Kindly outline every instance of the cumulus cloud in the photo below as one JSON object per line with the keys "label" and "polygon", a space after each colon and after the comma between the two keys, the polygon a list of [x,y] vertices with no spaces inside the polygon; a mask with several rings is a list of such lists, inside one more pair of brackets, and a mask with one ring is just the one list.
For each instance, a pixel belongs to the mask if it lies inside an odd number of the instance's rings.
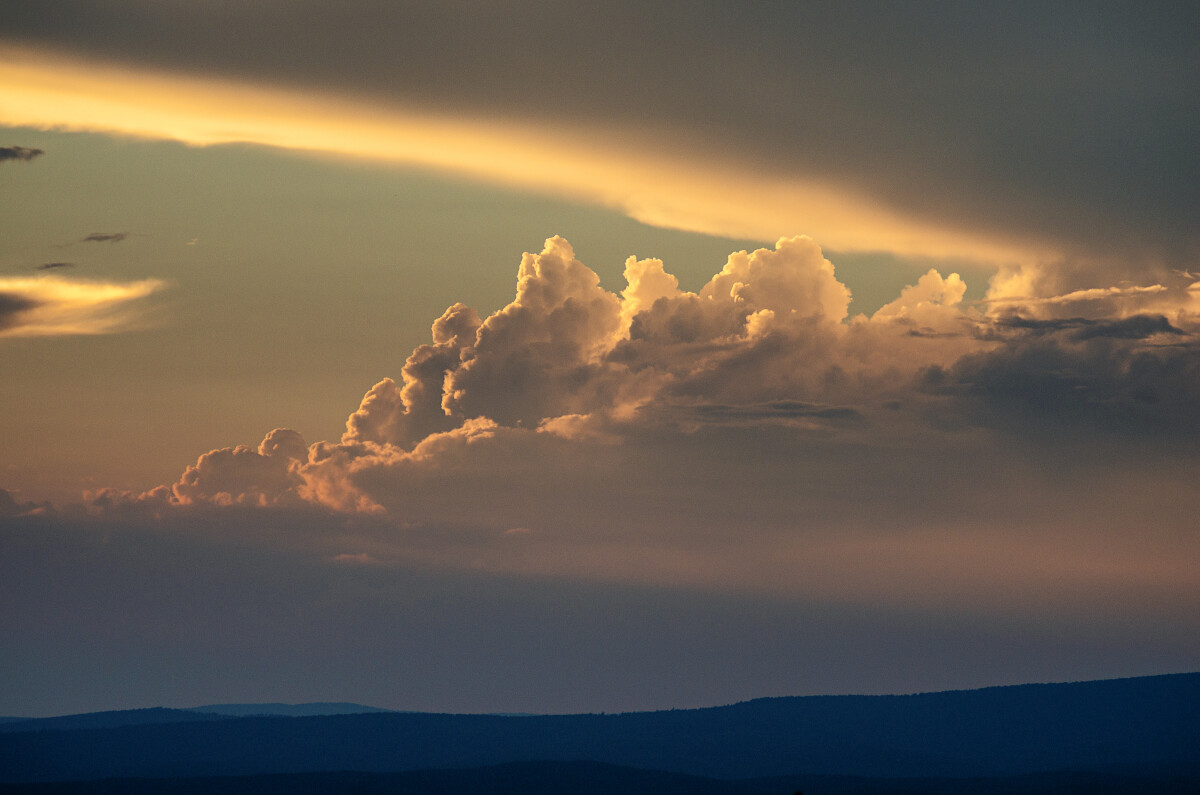
{"label": "cumulus cloud", "polygon": [[944,278],[936,269],[932,269],[918,279],[917,284],[905,287],[898,298],[882,307],[874,313],[871,319],[905,323],[921,328],[961,330],[961,312],[959,308],[966,291],[966,284],[956,272]]}
{"label": "cumulus cloud", "polygon": [[0,147],[0,163],[10,161],[22,161],[27,162],[32,160],[36,157],[45,154],[43,150],[35,148],[30,148],[19,146],[7,146],[5,147]]}
{"label": "cumulus cloud", "polygon": [[0,277],[0,337],[26,337],[117,333],[138,327],[143,320],[138,301],[162,289],[165,285],[161,280],[151,279],[124,283],[69,279],[55,275],[47,274],[33,277]]}
{"label": "cumulus cloud", "polygon": [[[257,446],[224,447],[204,454],[174,482],[141,494],[104,490],[87,495],[93,512],[315,511],[339,531],[296,538],[326,561],[429,564],[567,576],[771,590],[925,603],[987,591],[986,603],[1016,605],[1004,582],[1019,582],[1025,602],[1066,597],[1063,582],[1107,583],[1112,587],[1186,589],[1178,571],[1162,562],[1179,553],[1182,512],[1154,506],[1195,503],[1194,485],[1185,483],[1200,432],[1200,329],[1185,288],[1152,295],[1173,301],[1171,313],[1098,316],[1099,307],[1082,301],[1091,315],[1028,316],[967,302],[962,277],[930,270],[873,315],[846,316],[850,294],[813,240],[782,239],[771,249],[737,253],[697,292],[683,290],[658,260],[627,260],[625,289],[609,292],[560,237],[521,259],[514,300],[486,317],[456,303],[432,324],[430,341],[413,349],[396,380],[385,378],[367,392],[340,439],[307,445],[296,431],[276,428]],[[1134,551],[1095,538],[1115,538],[1149,513],[1159,517]],[[1142,574],[1123,573],[1116,561],[1137,559]],[[1122,494],[1120,501],[1097,501],[1092,494]]]}
{"label": "cumulus cloud", "polygon": [[296,432],[274,430],[257,450],[238,446],[208,452],[170,488],[143,498],[178,504],[313,504],[340,511],[413,514],[420,496],[411,486],[432,476],[482,476],[479,462],[517,472],[516,457],[539,462],[631,445],[648,434],[692,434],[703,428],[783,428],[849,444],[874,443],[926,426],[944,431],[956,416],[961,427],[1005,427],[1015,412],[1038,412],[1049,421],[1093,417],[1095,424],[1194,434],[1196,423],[1186,418],[1200,403],[1193,291],[1114,287],[1023,299],[1022,307],[1068,306],[1098,311],[1093,298],[1176,297],[1174,314],[1123,314],[1112,307],[1111,317],[1047,317],[985,311],[963,301],[967,286],[959,275],[930,270],[871,316],[848,317],[850,294],[817,244],[807,237],[781,239],[773,249],[736,252],[698,292],[683,291],[658,259],[628,259],[621,293],[608,292],[562,237],[520,260],[514,300],[484,319],[467,305],[453,304],[431,327],[431,342],[416,347],[401,369],[401,383],[386,377],[367,392],[340,440],[306,447]]}
{"label": "cumulus cloud", "polygon": [[486,416],[504,424],[536,425],[542,419],[563,414],[591,412],[610,401],[605,393],[610,369],[602,359],[621,332],[621,299],[600,287],[598,276],[575,258],[571,245],[561,238],[551,238],[540,255],[526,254],[520,263],[515,300],[479,325],[473,345],[463,353],[463,362],[446,377],[442,405],[447,413],[470,417]]}
{"label": "cumulus cloud", "polygon": [[112,489],[103,489],[88,493],[87,498],[91,506],[103,509],[112,507],[188,505],[249,506],[261,507],[286,505],[294,499],[294,490],[302,481],[296,474],[297,468],[307,460],[308,447],[302,436],[294,430],[281,428],[270,431],[256,449],[245,445],[215,449],[200,456],[195,464],[189,466],[175,483],[140,494]]}
{"label": "cumulus cloud", "polygon": [[[526,254],[519,265],[515,300],[484,319],[466,305],[454,304],[433,324],[430,343],[416,347],[401,370],[402,384],[385,378],[367,392],[338,443],[317,443],[305,456],[295,449],[285,464],[243,447],[209,452],[168,490],[170,503],[248,503],[264,505],[295,497],[341,510],[379,511],[388,500],[362,487],[370,469],[426,468],[495,439],[538,448],[565,443],[613,445],[636,426],[762,421],[837,426],[859,416],[859,409],[832,399],[843,368],[861,369],[866,363],[837,362],[851,351],[846,317],[850,294],[813,240],[802,238],[781,239],[775,248],[735,253],[698,293],[683,292],[658,260],[629,260],[626,265],[627,288],[619,294],[609,293],[563,238],[550,238],[539,254]],[[879,334],[891,334],[881,322]]]}
{"label": "cumulus cloud", "polygon": [[349,417],[343,442],[376,442],[407,446],[435,432],[451,429],[455,423],[442,407],[444,383],[447,374],[460,365],[464,351],[473,347],[480,320],[476,311],[459,302],[449,308],[432,326],[433,343],[420,346],[409,356],[402,370],[403,388],[388,378],[375,385],[364,397],[359,409]]}
{"label": "cumulus cloud", "polygon": [[188,467],[178,481],[171,486],[172,497],[180,504],[211,503],[220,505],[245,504],[265,506],[278,504],[299,481],[293,470],[307,458],[307,445],[299,433],[289,429],[275,429],[266,436],[256,449],[242,445],[212,451],[200,457],[194,465]]}

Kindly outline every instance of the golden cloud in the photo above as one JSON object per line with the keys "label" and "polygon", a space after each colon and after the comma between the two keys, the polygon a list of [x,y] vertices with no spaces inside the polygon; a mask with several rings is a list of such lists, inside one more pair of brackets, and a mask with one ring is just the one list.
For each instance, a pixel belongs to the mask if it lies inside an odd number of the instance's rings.
{"label": "golden cloud", "polygon": [[163,288],[166,284],[156,278],[124,283],[72,279],[51,275],[42,275],[35,277],[0,277],[0,337],[22,337],[109,334],[139,328],[144,322],[143,314],[131,303]]}
{"label": "golden cloud", "polygon": [[49,52],[0,47],[0,124],[108,132],[205,145],[240,142],[414,164],[616,208],[647,224],[724,235],[774,240],[782,231],[801,228],[835,250],[888,251],[909,255],[964,258],[997,263],[1027,261],[1047,254],[1043,246],[1026,240],[1001,239],[915,217],[849,187],[793,174],[751,169],[718,153],[683,145],[671,130],[583,127],[579,125],[517,119],[453,117],[376,101],[134,70],[79,60]]}

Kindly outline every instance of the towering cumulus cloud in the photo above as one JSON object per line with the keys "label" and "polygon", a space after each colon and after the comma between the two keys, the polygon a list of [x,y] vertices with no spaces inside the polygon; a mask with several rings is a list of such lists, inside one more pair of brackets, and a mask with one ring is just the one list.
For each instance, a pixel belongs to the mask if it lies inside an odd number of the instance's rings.
{"label": "towering cumulus cloud", "polygon": [[[432,325],[432,339],[408,355],[398,381],[386,377],[367,392],[340,440],[309,445],[293,430],[273,429],[258,447],[240,446],[206,452],[175,483],[141,494],[107,490],[90,494],[92,507],[169,511],[249,508],[331,512],[392,529],[359,539],[356,551],[379,563],[392,555],[424,555],[461,565],[608,576],[840,590],[860,575],[879,588],[909,591],[914,570],[934,578],[975,577],[1003,556],[1014,575],[1049,588],[1044,561],[1073,546],[1083,567],[1106,566],[1113,549],[1092,547],[1093,535],[1138,521],[1144,501],[1130,499],[1100,511],[1092,491],[1141,484],[1160,500],[1193,459],[1200,432],[1200,288],[1185,277],[1169,284],[1105,285],[1048,296],[1001,273],[983,301],[966,302],[963,279],[931,270],[872,315],[848,316],[850,293],[816,243],[807,237],[781,239],[773,249],[736,252],[698,292],[685,291],[658,259],[627,260],[624,290],[610,292],[561,237],[521,259],[514,300],[485,318],[464,304],[453,304]],[[1165,577],[1152,533],[1141,537],[1148,575]]]}

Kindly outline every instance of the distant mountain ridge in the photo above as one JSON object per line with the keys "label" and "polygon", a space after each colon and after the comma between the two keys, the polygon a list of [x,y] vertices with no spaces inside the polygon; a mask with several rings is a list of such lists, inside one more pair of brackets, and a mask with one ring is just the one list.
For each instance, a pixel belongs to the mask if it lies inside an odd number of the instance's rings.
{"label": "distant mountain ridge", "polygon": [[273,703],[241,703],[215,704],[186,708],[187,711],[238,717],[273,715],[299,717],[352,714],[395,712],[392,710],[349,702],[312,702],[293,704],[271,702]]}
{"label": "distant mountain ridge", "polygon": [[[328,771],[397,772],[436,768],[463,769],[519,762],[590,761],[608,765],[726,780],[820,775],[886,778],[991,778],[1068,772],[1093,775],[1200,778],[1200,673],[1061,684],[1027,685],[902,696],[818,696],[760,699],[723,707],[624,714],[515,716],[376,712],[305,717],[233,717],[170,709],[170,722],[65,730],[31,720],[21,732],[0,726],[0,782],[289,774]],[[176,712],[193,718],[182,722]]]}

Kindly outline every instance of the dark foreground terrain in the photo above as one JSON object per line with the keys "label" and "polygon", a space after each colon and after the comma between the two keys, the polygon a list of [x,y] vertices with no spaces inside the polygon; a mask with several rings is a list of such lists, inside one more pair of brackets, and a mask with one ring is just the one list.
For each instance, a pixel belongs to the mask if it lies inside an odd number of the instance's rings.
{"label": "dark foreground terrain", "polygon": [[1008,687],[903,696],[847,696],[762,699],[718,708],[609,715],[519,716],[388,713],[245,717],[165,708],[0,723],[0,791],[36,793],[160,792],[297,793],[697,793],[982,793],[1200,793],[1200,673],[1105,681]]}
{"label": "dark foreground terrain", "polygon": [[527,795],[531,793],[571,793],[575,795],[751,795],[883,795],[1010,795],[1023,792],[1031,795],[1157,793],[1161,795],[1194,795],[1200,791],[1200,779],[1192,777],[1127,776],[1092,773],[1055,773],[1005,777],[952,779],[897,779],[804,775],[766,779],[724,780],[614,766],[591,762],[521,762],[462,770],[434,770],[385,773],[331,772],[247,776],[152,779],[125,779],[0,785],[0,791],[17,795],[149,795],[153,793],[259,795],[316,795],[328,793],[347,795],[449,795],[459,793],[486,793],[490,795]]}

